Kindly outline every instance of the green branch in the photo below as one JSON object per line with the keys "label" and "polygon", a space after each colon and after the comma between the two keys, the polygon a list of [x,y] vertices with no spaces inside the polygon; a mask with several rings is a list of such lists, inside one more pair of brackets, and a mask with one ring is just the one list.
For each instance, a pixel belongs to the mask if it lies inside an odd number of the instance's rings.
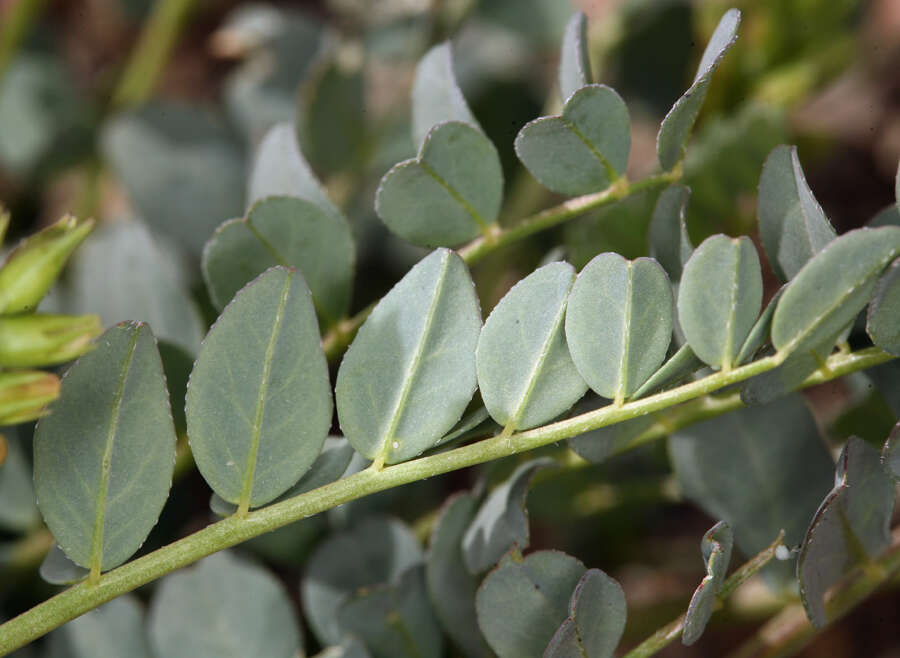
{"label": "green branch", "polygon": [[[762,626],[753,637],[732,654],[730,658],[777,658],[792,655],[801,650],[822,630],[814,628],[807,617],[800,603],[785,608]],[[869,597],[872,593],[900,571],[900,530],[895,530],[891,546],[867,568],[860,568],[852,572],[832,590],[831,596],[826,603],[827,618],[830,624],[840,619]]]}
{"label": "green branch", "polygon": [[[487,233],[457,250],[459,254],[468,265],[473,265],[498,250],[540,232],[559,225],[588,212],[624,199],[632,195],[671,184],[681,178],[681,171],[679,167],[672,170],[632,183],[623,177],[601,191],[570,199],[560,204],[525,218],[510,227],[502,227],[496,224],[489,227]],[[372,304],[354,316],[346,319],[337,324],[323,336],[322,345],[328,359],[333,360],[342,354],[353,338],[356,332],[374,308]]]}
{"label": "green branch", "polygon": [[111,99],[111,105],[115,110],[135,106],[147,100],[154,88],[170,56],[179,35],[196,0],[158,0],[144,26],[136,46],[129,59]]}
{"label": "green branch", "polygon": [[[775,558],[777,548],[782,544],[784,532],[782,531],[770,545],[738,569],[723,582],[719,592],[716,597],[716,606],[720,607],[725,600],[740,586]],[[667,646],[682,634],[686,618],[686,612],[674,620],[661,628],[639,645],[626,654],[623,658],[648,658]]]}
{"label": "green branch", "polygon": [[[371,468],[285,501],[261,508],[242,517],[232,516],[102,575],[96,583],[81,582],[0,626],[0,654],[5,654],[28,643],[64,623],[120,595],[216,552],[297,521],[381,491],[534,449],[615,423],[628,420],[697,398],[771,370],[779,364],[778,357],[770,356],[727,372],[718,372],[676,388],[616,407],[609,406],[568,419],[506,437],[497,436],[445,452],[378,469]],[[807,380],[804,386],[827,381],[841,375],[885,362],[894,358],[874,347],[852,354],[838,353],[829,358],[823,368]]]}

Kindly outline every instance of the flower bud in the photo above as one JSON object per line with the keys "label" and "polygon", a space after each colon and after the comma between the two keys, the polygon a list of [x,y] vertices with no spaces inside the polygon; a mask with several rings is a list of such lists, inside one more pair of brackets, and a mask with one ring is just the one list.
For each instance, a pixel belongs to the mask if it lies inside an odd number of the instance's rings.
{"label": "flower bud", "polygon": [[99,316],[93,315],[82,315],[76,316],[48,314],[23,315],[0,317],[0,367],[30,367],[52,365],[69,361],[81,355],[89,349],[91,340],[103,331]]}
{"label": "flower bud", "polygon": [[46,405],[58,398],[60,387],[60,382],[57,376],[51,373],[40,371],[8,371],[0,373],[0,425],[11,425],[36,419],[46,413]]}
{"label": "flower bud", "polygon": [[81,222],[72,216],[66,216],[54,224],[22,241],[10,254],[0,272],[0,315],[10,315],[34,310],[55,281],[65,263],[73,251],[91,231],[94,225],[93,219]]}

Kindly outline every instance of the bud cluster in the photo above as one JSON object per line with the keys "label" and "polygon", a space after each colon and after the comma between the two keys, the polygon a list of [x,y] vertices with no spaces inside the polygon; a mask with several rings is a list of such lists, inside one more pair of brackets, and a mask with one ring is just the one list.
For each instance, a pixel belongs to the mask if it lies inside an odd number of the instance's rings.
{"label": "bud cluster", "polygon": [[[65,315],[36,312],[37,306],[50,289],[73,251],[87,237],[94,225],[93,220],[80,221],[72,216],[66,216],[50,226],[25,239],[11,251],[0,269],[0,425],[10,425],[34,419],[44,414],[46,405],[59,395],[59,379],[55,374],[34,369],[71,361],[90,349],[91,341],[102,332],[101,319],[95,315]],[[0,207],[0,242],[9,224],[9,215]]]}

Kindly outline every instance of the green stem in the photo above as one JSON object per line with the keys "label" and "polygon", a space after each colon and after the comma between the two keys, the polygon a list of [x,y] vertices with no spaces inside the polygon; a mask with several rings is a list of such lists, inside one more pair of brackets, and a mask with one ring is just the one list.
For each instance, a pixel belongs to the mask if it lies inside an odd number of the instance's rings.
{"label": "green stem", "polygon": [[2,79],[19,48],[20,44],[27,34],[31,26],[40,14],[46,3],[46,0],[19,0],[14,2],[10,8],[4,12],[0,26],[0,79]]}
{"label": "green stem", "polygon": [[[804,648],[822,629],[814,628],[805,614],[802,605],[798,603],[785,608],[760,628],[758,632],[730,656],[734,658],[778,658],[795,654]],[[894,531],[891,547],[874,561],[875,569],[858,569],[850,573],[843,582],[833,589],[831,597],[826,603],[827,618],[830,624],[840,619],[866,599],[900,570],[900,529]]]}
{"label": "green stem", "polygon": [[[724,581],[716,597],[716,604],[718,608],[732,593],[752,576],[775,558],[776,550],[782,543],[784,532],[782,531],[770,545],[738,569]],[[626,654],[623,658],[647,658],[654,655],[682,635],[686,618],[686,612],[674,620],[661,628],[639,645]]]}
{"label": "green stem", "polygon": [[[638,193],[667,185],[678,180],[681,175],[680,168],[632,183],[622,177],[603,191],[570,199],[556,206],[527,217],[510,227],[488,226],[487,233],[457,250],[459,254],[467,264],[473,265],[495,251],[596,209],[616,202]],[[329,360],[337,358],[351,342],[356,332],[374,308],[374,303],[356,315],[341,322],[325,334],[322,340],[323,348]]]}
{"label": "green stem", "polygon": [[136,106],[147,100],[152,92],[168,60],[183,26],[196,0],[158,0],[144,26],[137,45],[134,49],[111,99],[111,105],[115,110]]}
{"label": "green stem", "polygon": [[[386,467],[376,472],[371,468],[293,498],[253,511],[242,517],[232,516],[102,575],[96,583],[81,582],[0,626],[0,656],[20,647],[79,615],[116,597],[209,555],[252,538],[351,501],[388,489],[534,449],[618,422],[631,419],[691,400],[766,372],[777,366],[777,357],[767,357],[725,373],[719,372],[685,385],[616,407],[606,407],[568,419],[506,437],[496,436],[445,452]],[[855,355],[837,354],[828,360],[828,372],[811,378],[815,383],[851,370],[857,370],[887,361],[893,357],[871,347]]]}

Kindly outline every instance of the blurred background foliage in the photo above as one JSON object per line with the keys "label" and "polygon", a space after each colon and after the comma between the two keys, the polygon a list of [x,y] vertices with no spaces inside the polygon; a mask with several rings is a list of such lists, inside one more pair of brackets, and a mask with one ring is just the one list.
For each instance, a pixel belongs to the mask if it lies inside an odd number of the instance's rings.
{"label": "blurred background foliage", "polygon": [[[662,116],[690,82],[702,49],[724,9],[735,5],[745,13],[740,38],[715,77],[683,169],[689,186],[688,229],[695,244],[711,233],[755,234],[755,193],[762,161],[776,143],[797,143],[810,185],[839,233],[863,224],[892,201],[892,185],[900,150],[900,2],[889,0],[327,0],[262,3],[212,0],[0,0],[0,199],[12,214],[7,244],[50,224],[67,211],[99,222],[41,309],[70,313],[99,313],[107,326],[122,319],[148,320],[161,340],[175,409],[179,411],[190,361],[215,314],[198,272],[202,247],[219,223],[244,214],[247,172],[255,146],[271,124],[293,121],[307,158],[351,223],[359,249],[352,312],[379,298],[424,252],[390,235],[373,212],[373,198],[379,179],[397,161],[411,156],[409,92],[416,61],[432,44],[453,38],[458,79],[477,119],[499,150],[507,183],[502,220],[507,224],[561,200],[534,181],[514,156],[512,140],[527,120],[559,110],[555,81],[559,41],[573,9],[587,12],[595,78],[616,88],[628,104],[632,121],[631,176],[642,177],[656,169],[655,135]],[[535,548],[562,548],[607,571],[623,584],[630,608],[626,646],[677,614],[703,571],[696,544],[712,521],[680,498],[662,445],[653,445],[600,465],[540,477],[529,499]],[[576,268],[606,249],[631,257],[647,254],[647,228],[657,192],[647,192],[507,248],[474,268],[485,314],[506,290],[559,244]],[[497,479],[512,471],[513,463],[498,463],[374,496],[250,542],[247,546],[293,583],[317,537],[376,509],[408,520],[424,538],[442,500],[460,487]],[[36,567],[51,544],[30,499],[29,426],[8,431],[10,454],[0,476],[0,610],[7,617],[42,600],[52,589],[37,578]],[[860,374],[807,393],[824,436],[836,444],[851,432],[881,441],[896,419],[898,402],[875,393],[868,375]],[[806,650],[805,656],[896,656],[897,590],[882,592]],[[781,604],[762,586],[745,590],[710,627],[703,649],[723,656]],[[142,550],[152,549],[207,523],[209,494],[198,475],[179,478],[159,524]],[[661,656],[709,655],[675,644]]]}

